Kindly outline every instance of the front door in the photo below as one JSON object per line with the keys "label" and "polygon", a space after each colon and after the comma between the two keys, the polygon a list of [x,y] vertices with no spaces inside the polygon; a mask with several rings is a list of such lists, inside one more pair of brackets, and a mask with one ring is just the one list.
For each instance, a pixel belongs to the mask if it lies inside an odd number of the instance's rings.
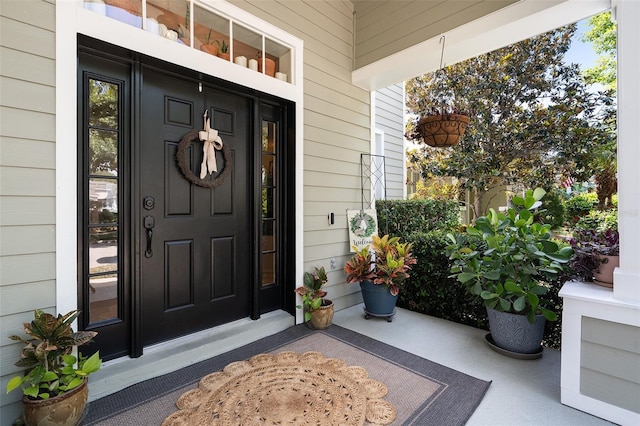
{"label": "front door", "polygon": [[[250,214],[252,133],[251,100],[243,96],[213,89],[195,81],[177,77],[144,66],[142,76],[139,168],[140,172],[139,233],[142,344],[146,345],[184,335],[249,316],[252,275],[252,219]],[[228,150],[226,161],[223,149],[214,151],[218,172],[208,174],[205,181],[221,176],[227,167],[232,172],[215,187],[200,186],[189,181],[177,165],[176,156],[179,143],[185,135],[204,129],[203,115],[205,111]],[[200,178],[204,143],[195,138],[190,144],[182,160],[196,178]]]}
{"label": "front door", "polygon": [[[144,347],[242,318],[258,318],[263,313],[279,309],[295,310],[293,287],[296,281],[292,251],[295,239],[294,207],[295,191],[295,148],[293,108],[284,101],[83,36],[79,53],[78,152],[79,188],[78,295],[81,314],[79,327],[99,332],[90,350],[100,350],[102,359],[142,355]],[[197,137],[204,128],[204,111],[222,140],[223,148],[214,152],[218,171],[200,180],[204,143]]]}

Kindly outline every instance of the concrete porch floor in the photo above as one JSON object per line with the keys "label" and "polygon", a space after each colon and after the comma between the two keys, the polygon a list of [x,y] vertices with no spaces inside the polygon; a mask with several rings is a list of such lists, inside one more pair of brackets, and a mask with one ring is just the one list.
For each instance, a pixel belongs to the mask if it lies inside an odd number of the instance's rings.
{"label": "concrete porch floor", "polygon": [[527,425],[567,426],[611,425],[612,423],[564,405],[560,403],[560,351],[544,348],[543,357],[535,360],[518,360],[500,354],[491,349],[485,339],[486,331],[398,308],[391,324],[381,318],[364,319],[363,304],[335,312],[333,323],[472,376],[493,382],[484,398],[466,425],[516,426]]}

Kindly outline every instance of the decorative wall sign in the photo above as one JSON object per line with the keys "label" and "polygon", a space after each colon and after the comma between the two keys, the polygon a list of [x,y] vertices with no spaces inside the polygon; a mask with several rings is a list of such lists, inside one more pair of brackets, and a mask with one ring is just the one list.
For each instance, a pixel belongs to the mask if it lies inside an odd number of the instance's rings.
{"label": "decorative wall sign", "polygon": [[[186,179],[195,184],[202,187],[215,188],[221,185],[231,173],[232,167],[232,162],[231,153],[229,147],[222,142],[217,130],[210,128],[207,112],[205,111],[204,118],[205,126],[205,130],[201,131],[192,131],[183,136],[178,146],[176,156],[179,167]],[[203,158],[199,177],[194,174],[190,167],[190,162],[187,154],[189,147],[194,140],[203,141]],[[222,171],[218,172],[218,166],[216,160],[216,150],[222,151],[224,162],[224,166]]]}
{"label": "decorative wall sign", "polygon": [[359,250],[371,244],[373,235],[377,235],[378,231],[377,215],[375,209],[367,209],[363,210],[347,210],[348,227],[349,233],[350,248],[352,252],[354,252],[353,245]]}

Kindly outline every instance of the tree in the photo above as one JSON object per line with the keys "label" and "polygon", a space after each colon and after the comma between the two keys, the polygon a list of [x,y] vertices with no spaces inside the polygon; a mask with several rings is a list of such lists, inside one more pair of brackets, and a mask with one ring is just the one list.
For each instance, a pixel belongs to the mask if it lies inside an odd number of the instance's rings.
{"label": "tree", "polygon": [[[480,208],[484,191],[496,186],[519,183],[527,187],[550,187],[563,175],[585,180],[591,177],[590,165],[595,147],[611,138],[603,121],[614,113],[611,98],[605,93],[595,93],[589,90],[576,64],[567,65],[562,60],[569,47],[576,25],[570,25],[445,68],[435,80],[434,73],[426,74],[408,81],[406,85],[406,100],[408,112],[418,116],[437,107],[439,84],[433,84],[444,78],[448,91],[453,94],[454,109],[470,113],[471,121],[461,142],[446,150],[424,146],[415,152],[409,154],[409,158],[425,177],[430,175],[457,177],[464,188],[471,191],[474,197],[473,213],[475,217],[482,215]],[[416,120],[407,123],[407,139],[421,141],[416,131]]]}
{"label": "tree", "polygon": [[591,42],[595,51],[599,56],[596,62],[596,65],[583,71],[585,78],[588,83],[599,83],[604,85],[615,93],[617,84],[617,28],[616,24],[612,19],[610,12],[604,12],[589,19],[590,30],[586,32],[582,38],[583,42]]}
{"label": "tree", "polygon": [[[583,74],[587,82],[602,84],[615,94],[617,89],[617,26],[613,20],[610,12],[604,12],[589,19],[590,30],[584,34],[582,41],[591,42],[596,52],[599,56],[595,66],[584,70]],[[611,202],[611,198],[617,191],[617,181],[616,176],[617,162],[615,136],[612,134],[609,142],[601,146],[594,159],[593,168],[595,172],[596,190],[599,202],[599,208],[606,208]]]}

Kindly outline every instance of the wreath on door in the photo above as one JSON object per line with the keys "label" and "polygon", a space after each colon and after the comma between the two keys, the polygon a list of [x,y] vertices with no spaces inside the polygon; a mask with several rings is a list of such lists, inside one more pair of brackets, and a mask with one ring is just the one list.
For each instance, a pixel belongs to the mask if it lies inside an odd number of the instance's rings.
{"label": "wreath on door", "polygon": [[[209,119],[206,110],[204,114],[205,129],[202,131],[193,131],[184,135],[179,144],[176,156],[179,168],[187,180],[198,186],[209,188],[215,188],[221,185],[227,178],[231,174],[232,164],[231,152],[227,144],[223,143],[218,131],[210,127]],[[195,175],[190,167],[190,159],[188,156],[188,150],[194,140],[203,141],[203,160],[201,166],[200,176]],[[220,172],[218,169],[216,159],[216,151],[222,151],[224,163],[224,167]]]}

